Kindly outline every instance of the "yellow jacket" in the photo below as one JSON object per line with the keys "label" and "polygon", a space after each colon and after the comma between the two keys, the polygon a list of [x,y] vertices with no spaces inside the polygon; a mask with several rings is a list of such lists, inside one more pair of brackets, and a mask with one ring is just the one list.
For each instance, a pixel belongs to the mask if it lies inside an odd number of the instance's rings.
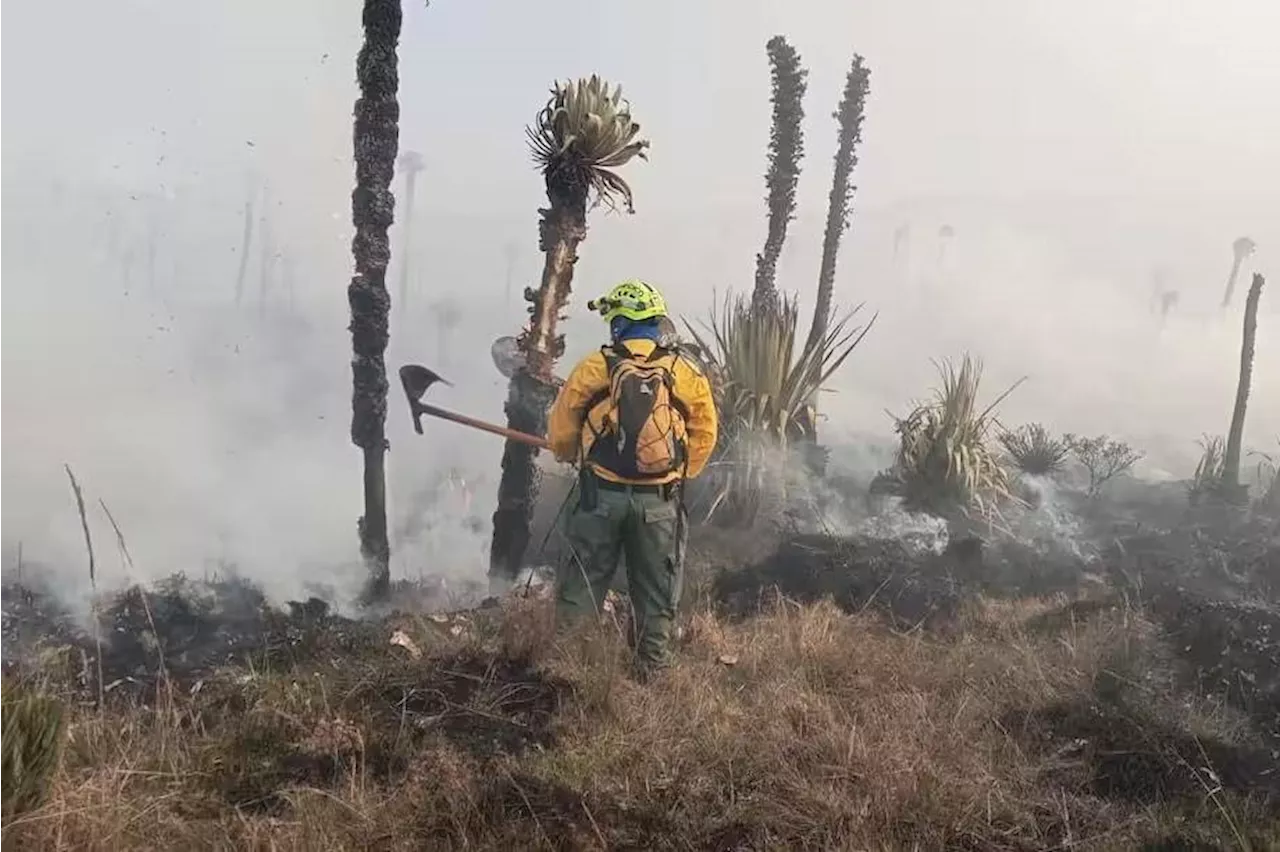
{"label": "yellow jacket", "polygon": [[[562,462],[576,462],[588,447],[591,431],[584,428],[588,424],[598,432],[608,405],[600,403],[590,412],[585,410],[589,400],[599,392],[608,390],[610,384],[606,360],[601,351],[597,350],[578,363],[564,383],[549,414],[548,439],[556,459]],[[686,428],[687,474],[689,478],[697,477],[706,465],[717,442],[718,418],[709,381],[688,357],[678,357],[673,368],[673,395],[687,410]],[[685,471],[677,471],[659,479],[629,480],[592,463],[592,469],[604,479],[624,483],[659,484],[679,479]],[[623,341],[629,351],[638,356],[647,357],[656,347],[656,342],[646,339],[631,339]]]}

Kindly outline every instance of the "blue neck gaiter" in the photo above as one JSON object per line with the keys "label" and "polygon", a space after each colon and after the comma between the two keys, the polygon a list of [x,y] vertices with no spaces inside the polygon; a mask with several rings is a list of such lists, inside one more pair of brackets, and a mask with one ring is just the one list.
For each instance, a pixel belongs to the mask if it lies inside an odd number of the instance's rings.
{"label": "blue neck gaiter", "polygon": [[610,324],[611,339],[614,343],[632,339],[645,339],[657,342],[660,337],[658,318],[647,319],[640,321],[634,321],[624,317],[615,317]]}

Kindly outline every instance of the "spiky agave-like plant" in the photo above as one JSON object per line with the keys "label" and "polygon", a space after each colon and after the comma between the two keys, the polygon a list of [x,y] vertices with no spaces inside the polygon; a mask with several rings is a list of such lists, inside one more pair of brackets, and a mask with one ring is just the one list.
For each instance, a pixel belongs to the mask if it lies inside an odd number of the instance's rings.
{"label": "spiky agave-like plant", "polygon": [[50,780],[59,758],[65,727],[64,713],[60,701],[27,686],[6,681],[0,688],[0,704],[3,708],[2,769],[3,811],[6,817],[22,813],[39,806],[47,795]]}
{"label": "spiky agave-like plant", "polygon": [[[614,170],[638,157],[644,160],[649,141],[638,138],[640,128],[620,90],[594,76],[555,84],[545,106],[526,131],[535,163],[543,175],[549,204],[539,211],[539,239],[545,262],[539,288],[525,291],[531,319],[517,341],[525,362],[511,379],[506,409],[509,428],[534,434],[545,433],[547,412],[554,397],[554,365],[564,350],[563,336],[557,336],[557,324],[569,298],[578,248],[585,237],[588,202],[593,200],[616,210],[620,201],[628,212],[634,212],[631,186]],[[491,553],[490,577],[506,581],[516,576],[528,542],[531,514],[537,490],[536,449],[508,440],[504,450]]]}
{"label": "spiky agave-like plant", "polygon": [[1219,493],[1222,483],[1225,455],[1225,442],[1223,437],[1204,435],[1199,443],[1203,452],[1188,486],[1189,503],[1197,505],[1204,497]]}
{"label": "spiky agave-like plant", "polygon": [[1055,437],[1040,423],[1030,423],[1015,430],[1000,433],[999,440],[1016,468],[1024,474],[1035,476],[1049,476],[1061,471],[1071,450],[1070,444],[1064,439]]}
{"label": "spiky agave-like plant", "polygon": [[990,523],[996,519],[1000,503],[1014,500],[1010,477],[990,441],[996,426],[995,409],[1024,379],[1020,379],[984,408],[979,408],[978,400],[982,371],[981,361],[965,354],[958,369],[951,361],[935,362],[941,380],[932,400],[920,403],[905,418],[894,417],[899,446],[890,476],[907,509],[926,512],[943,518],[974,517]]}
{"label": "spiky agave-like plant", "polygon": [[721,313],[713,312],[704,329],[710,339],[686,323],[714,378],[723,437],[715,466],[716,494],[708,511],[708,518],[727,500],[732,501],[730,515],[734,521],[751,523],[767,496],[782,483],[775,461],[784,453],[789,438],[801,431],[801,424],[811,417],[811,402],[825,382],[838,370],[874,324],[875,316],[865,325],[851,325],[862,306],[858,305],[837,318],[816,345],[798,348],[796,339],[799,310],[795,298],[782,298],[776,310],[756,311],[750,299],[728,295]]}

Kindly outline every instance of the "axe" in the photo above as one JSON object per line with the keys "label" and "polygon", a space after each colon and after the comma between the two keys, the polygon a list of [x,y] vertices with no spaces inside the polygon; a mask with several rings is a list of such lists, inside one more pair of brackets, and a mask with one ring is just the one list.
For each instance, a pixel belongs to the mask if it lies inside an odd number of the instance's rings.
{"label": "axe", "polygon": [[426,391],[437,382],[451,386],[449,382],[433,371],[420,365],[409,364],[400,367],[399,374],[408,401],[416,433],[423,434],[421,416],[425,414],[483,431],[542,449],[549,449],[549,445],[545,438],[518,431],[426,404],[421,401]]}

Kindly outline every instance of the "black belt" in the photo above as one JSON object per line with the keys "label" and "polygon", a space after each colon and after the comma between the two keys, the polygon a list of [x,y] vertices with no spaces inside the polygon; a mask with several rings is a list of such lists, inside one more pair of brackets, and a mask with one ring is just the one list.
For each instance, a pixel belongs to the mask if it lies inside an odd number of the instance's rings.
{"label": "black belt", "polygon": [[678,484],[678,480],[670,482],[658,484],[622,483],[606,479],[597,475],[595,478],[599,489],[618,492],[627,492],[639,494],[650,494],[668,497],[673,493]]}

